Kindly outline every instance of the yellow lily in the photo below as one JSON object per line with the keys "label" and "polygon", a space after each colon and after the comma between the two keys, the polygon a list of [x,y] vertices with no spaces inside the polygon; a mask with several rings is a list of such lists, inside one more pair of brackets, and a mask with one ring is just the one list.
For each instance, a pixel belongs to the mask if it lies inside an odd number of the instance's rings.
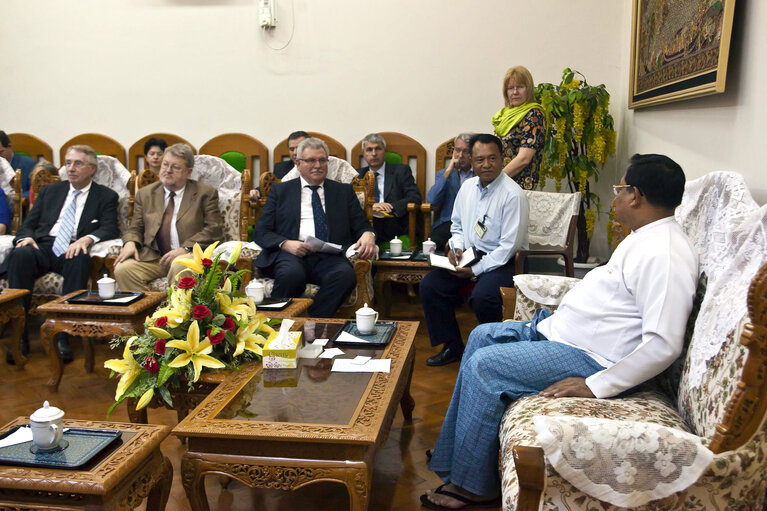
{"label": "yellow lily", "polygon": [[265,344],[266,340],[262,335],[256,333],[261,325],[258,323],[251,323],[238,329],[236,333],[237,340],[236,349],[233,355],[235,357],[242,354],[245,349],[262,356],[262,346]]}
{"label": "yellow lily", "polygon": [[160,339],[169,339],[171,338],[171,334],[164,329],[157,327],[147,327],[147,331],[156,337]]}
{"label": "yellow lily", "polygon": [[134,336],[128,340],[125,346],[122,359],[113,359],[105,361],[104,366],[113,371],[122,375],[118,383],[115,396],[115,401],[119,401],[122,396],[135,380],[142,370],[141,366],[136,362],[130,350],[131,343],[138,338]]}
{"label": "yellow lily", "polygon": [[238,243],[235,247],[230,256],[229,261],[229,265],[234,265],[238,259],[241,253],[242,247],[242,243]]}
{"label": "yellow lily", "polygon": [[[216,294],[216,299],[222,312],[231,316],[235,316],[238,321],[249,321],[247,320],[255,314],[255,308],[251,297],[240,297],[232,299],[226,292],[220,292]],[[224,290],[229,283],[228,279],[224,285]]]}
{"label": "yellow lily", "polygon": [[145,392],[137,403],[136,410],[139,410],[147,406],[151,401],[153,397],[154,393],[154,388],[151,388]]}
{"label": "yellow lily", "polygon": [[191,290],[182,290],[176,289],[172,291],[168,305],[156,310],[147,321],[147,324],[154,324],[154,320],[159,317],[165,316],[168,320],[168,326],[172,328],[178,327],[179,325],[188,320],[191,314]]}
{"label": "yellow lily", "polygon": [[188,331],[186,340],[173,340],[167,343],[166,347],[179,349],[185,351],[168,364],[171,367],[178,368],[183,367],[192,362],[194,369],[194,377],[193,382],[197,382],[201,373],[202,367],[219,368],[226,367],[223,363],[208,354],[214,349],[208,339],[201,343],[199,341],[200,335],[198,321],[193,321],[190,326]]}
{"label": "yellow lily", "polygon": [[192,254],[194,258],[190,260],[187,256],[180,256],[174,259],[173,263],[185,266],[193,272],[197,274],[203,274],[205,269],[202,263],[203,259],[211,259],[214,251],[219,242],[217,241],[207,247],[204,252],[200,249],[199,244],[195,243]]}

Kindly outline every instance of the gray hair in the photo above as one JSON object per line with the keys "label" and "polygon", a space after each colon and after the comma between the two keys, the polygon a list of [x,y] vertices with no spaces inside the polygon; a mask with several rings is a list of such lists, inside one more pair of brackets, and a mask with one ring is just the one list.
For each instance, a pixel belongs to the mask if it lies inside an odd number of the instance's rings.
{"label": "gray hair", "polygon": [[460,133],[454,140],[454,142],[460,139],[468,145],[470,145],[470,141],[471,139],[474,135],[474,133],[468,132],[463,132],[465,133]]}
{"label": "gray hair", "polygon": [[190,146],[184,143],[177,143],[170,146],[165,150],[165,154],[170,154],[176,157],[185,159],[184,160],[187,168],[194,168],[194,153]]}
{"label": "gray hair", "polygon": [[58,175],[58,168],[50,162],[46,160],[41,160],[35,164],[32,170],[32,174],[33,173],[38,170],[44,170],[48,172],[52,175]]}
{"label": "gray hair", "polygon": [[298,159],[302,158],[304,150],[307,148],[318,149],[322,149],[325,151],[326,157],[329,156],[329,150],[327,145],[322,139],[310,137],[305,139],[300,142],[297,148],[296,154]]}
{"label": "gray hair", "polygon": [[386,143],[384,138],[380,134],[376,133],[371,133],[364,137],[361,144],[362,151],[364,152],[366,144],[380,144],[386,151]]}
{"label": "gray hair", "polygon": [[71,151],[77,151],[85,154],[87,162],[90,165],[97,166],[97,154],[94,149],[87,145],[73,145],[68,147],[65,154]]}

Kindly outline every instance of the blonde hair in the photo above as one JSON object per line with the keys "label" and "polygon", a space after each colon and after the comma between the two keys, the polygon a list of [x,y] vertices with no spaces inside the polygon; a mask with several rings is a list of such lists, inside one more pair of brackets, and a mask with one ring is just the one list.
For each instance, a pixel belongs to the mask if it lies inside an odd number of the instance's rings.
{"label": "blonde hair", "polygon": [[532,76],[529,70],[523,66],[515,66],[508,69],[504,77],[503,83],[502,94],[505,106],[510,106],[507,93],[507,88],[511,82],[525,86],[527,95],[525,102],[531,102],[535,101],[535,88]]}

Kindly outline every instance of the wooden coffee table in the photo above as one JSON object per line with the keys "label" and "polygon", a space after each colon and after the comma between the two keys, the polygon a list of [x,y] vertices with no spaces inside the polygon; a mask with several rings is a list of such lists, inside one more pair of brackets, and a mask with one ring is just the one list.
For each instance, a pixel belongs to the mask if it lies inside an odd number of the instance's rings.
{"label": "wooden coffee table", "polygon": [[[203,478],[209,474],[225,474],[251,487],[290,490],[318,481],[336,481],[345,485],[350,496],[351,510],[367,510],[375,452],[387,436],[399,404],[407,421],[412,419],[413,401],[409,391],[415,352],[413,343],[418,322],[398,322],[398,327],[390,344],[384,348],[353,348],[343,345],[344,358],[353,358],[358,354],[391,359],[391,373],[338,373],[330,371],[332,359],[300,359],[298,369],[263,369],[260,363],[249,364],[228,376],[214,391],[173,430],[174,434],[188,441],[188,450],[182,457],[182,478],[192,509],[196,511],[209,510]],[[300,320],[306,339],[330,337],[345,320],[306,319]]]}
{"label": "wooden coffee table", "polygon": [[10,321],[12,325],[11,351],[17,368],[22,369],[28,360],[21,352],[21,342],[26,320],[26,314],[21,299],[31,293],[27,289],[12,289],[8,288],[3,290],[0,294],[0,325],[4,325]]}
{"label": "wooden coffee table", "polygon": [[91,338],[107,338],[124,335],[130,332],[143,332],[145,319],[166,297],[166,293],[156,292],[146,292],[142,298],[128,305],[90,305],[65,303],[69,299],[85,291],[81,290],[60,297],[54,300],[38,306],[37,310],[47,318],[41,328],[41,340],[48,350],[48,354],[53,374],[47,385],[57,390],[63,374],[63,363],[55,342],[55,334],[62,332],[85,338],[85,370],[92,373],[94,362]]}
{"label": "wooden coffee table", "polygon": [[[114,509],[119,510],[136,508],[148,496],[146,510],[161,511],[165,508],[172,482],[173,469],[171,463],[160,451],[160,443],[168,435],[170,428],[162,425],[144,425],[78,420],[64,420],[64,426],[69,427],[121,430],[122,437],[78,470],[0,465],[0,509]],[[0,428],[0,432],[8,431],[13,426],[30,423],[28,417],[20,417]]]}

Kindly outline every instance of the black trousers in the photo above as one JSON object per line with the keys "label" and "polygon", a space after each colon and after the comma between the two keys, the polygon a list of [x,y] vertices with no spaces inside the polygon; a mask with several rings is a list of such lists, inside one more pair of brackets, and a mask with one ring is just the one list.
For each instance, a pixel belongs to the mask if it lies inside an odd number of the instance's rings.
{"label": "black trousers", "polygon": [[[53,237],[46,237],[36,242],[39,249],[31,245],[14,248],[8,256],[7,274],[10,288],[33,290],[35,280],[48,272],[54,272],[64,276],[63,290],[64,294],[87,288],[88,281],[90,276],[91,259],[88,254],[80,254],[70,259],[66,259],[64,255],[57,257],[52,253]],[[24,307],[28,311],[31,301],[31,294],[23,298]]]}
{"label": "black trousers", "polygon": [[[469,284],[470,280],[458,277],[446,270],[436,267],[424,277],[420,284],[420,295],[432,347],[442,344],[449,346],[461,347],[463,343],[454,308],[461,304],[463,300],[459,293],[460,289]],[[480,275],[475,282],[474,288],[468,302],[480,323],[498,322],[502,320],[502,301],[499,288],[513,286],[514,268],[513,259],[510,263]]]}
{"label": "black trousers", "polygon": [[450,231],[452,223],[450,220],[444,223],[431,230],[430,237],[432,241],[436,244],[436,250],[441,252],[445,250],[445,246],[451,237],[451,231]]}
{"label": "black trousers", "polygon": [[275,279],[271,295],[275,297],[301,297],[307,283],[317,284],[320,288],[313,303],[308,310],[310,317],[331,318],[356,286],[356,276],[350,262],[342,254],[310,254],[302,258],[281,250],[272,266],[265,269],[265,273]]}
{"label": "black trousers", "polygon": [[[408,234],[407,216],[402,218],[373,218],[373,226],[376,236],[376,240],[378,243],[386,241],[389,241],[398,236]],[[411,243],[415,242],[411,239]]]}

